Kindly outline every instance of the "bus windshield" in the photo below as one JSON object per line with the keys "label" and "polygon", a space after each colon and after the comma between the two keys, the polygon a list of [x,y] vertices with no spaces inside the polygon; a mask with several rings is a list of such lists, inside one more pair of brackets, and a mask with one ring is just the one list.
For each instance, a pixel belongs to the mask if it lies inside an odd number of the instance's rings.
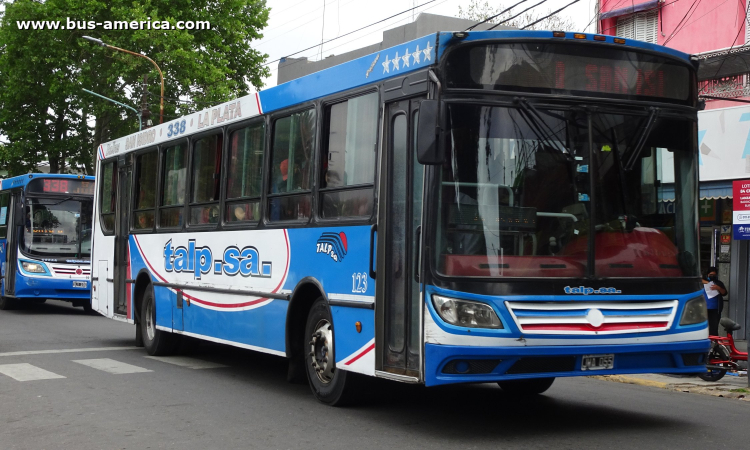
{"label": "bus windshield", "polygon": [[694,146],[695,123],[687,120],[638,115],[587,113],[581,110],[538,110],[524,101],[519,109],[487,106],[453,104],[449,106],[450,136],[450,158],[441,171],[436,242],[437,269],[442,275],[462,277],[558,277],[562,278],[653,277],[684,277],[697,275],[697,166]]}
{"label": "bus windshield", "polygon": [[81,201],[70,198],[49,198],[29,197],[27,201],[25,222],[21,245],[22,251],[30,256],[42,258],[46,260],[55,259],[89,259],[91,250],[91,234],[92,200]]}

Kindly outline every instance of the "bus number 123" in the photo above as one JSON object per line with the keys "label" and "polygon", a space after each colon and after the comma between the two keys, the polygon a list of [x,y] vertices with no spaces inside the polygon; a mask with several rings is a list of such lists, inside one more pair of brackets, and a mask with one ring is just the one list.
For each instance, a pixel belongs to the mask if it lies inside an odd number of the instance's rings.
{"label": "bus number 123", "polygon": [[367,281],[368,275],[365,273],[353,273],[352,276],[352,293],[365,293],[367,289]]}

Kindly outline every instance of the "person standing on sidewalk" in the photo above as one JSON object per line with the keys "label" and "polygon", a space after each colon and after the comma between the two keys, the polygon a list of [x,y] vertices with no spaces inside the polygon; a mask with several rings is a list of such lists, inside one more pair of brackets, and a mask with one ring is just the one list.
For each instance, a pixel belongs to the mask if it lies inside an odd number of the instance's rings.
{"label": "person standing on sidewalk", "polygon": [[723,295],[727,294],[726,286],[718,278],[718,272],[716,267],[709,267],[703,280],[705,291],[707,306],[709,329],[709,336],[718,336],[718,327],[721,316],[721,312],[723,308]]}

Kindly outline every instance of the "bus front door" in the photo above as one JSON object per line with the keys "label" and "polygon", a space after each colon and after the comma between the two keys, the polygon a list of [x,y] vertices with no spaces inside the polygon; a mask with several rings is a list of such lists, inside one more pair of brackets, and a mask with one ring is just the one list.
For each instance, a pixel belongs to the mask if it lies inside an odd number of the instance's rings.
{"label": "bus front door", "polygon": [[385,138],[382,147],[378,220],[378,239],[376,279],[376,320],[378,324],[376,332],[376,368],[381,376],[415,382],[421,381],[422,340],[421,331],[422,310],[421,289],[418,275],[421,250],[421,234],[423,182],[423,166],[416,161],[415,134],[419,103],[422,98],[397,101],[387,104],[385,110]]}
{"label": "bus front door", "polygon": [[5,252],[6,253],[4,285],[5,291],[2,295],[9,296],[15,296],[15,280],[17,271],[18,247],[20,236],[24,228],[15,224],[20,223],[25,223],[25,217],[21,222],[16,215],[24,213],[22,206],[22,190],[17,190],[11,194],[10,204],[7,213],[7,238]]}
{"label": "bus front door", "polygon": [[129,236],[129,226],[130,214],[129,210],[131,191],[131,182],[132,166],[129,158],[125,156],[120,158],[117,165],[118,169],[117,184],[117,207],[115,230],[115,246],[113,279],[114,283],[114,314],[122,316],[128,316],[130,294],[132,286],[127,282],[130,277]]}

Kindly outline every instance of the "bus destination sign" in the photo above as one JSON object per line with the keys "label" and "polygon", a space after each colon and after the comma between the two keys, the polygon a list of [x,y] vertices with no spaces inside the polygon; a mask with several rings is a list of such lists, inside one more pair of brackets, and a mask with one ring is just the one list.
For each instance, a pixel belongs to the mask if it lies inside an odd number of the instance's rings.
{"label": "bus destination sign", "polygon": [[94,182],[85,180],[56,178],[39,178],[30,181],[26,190],[31,193],[56,193],[63,194],[86,195],[94,195]]}

